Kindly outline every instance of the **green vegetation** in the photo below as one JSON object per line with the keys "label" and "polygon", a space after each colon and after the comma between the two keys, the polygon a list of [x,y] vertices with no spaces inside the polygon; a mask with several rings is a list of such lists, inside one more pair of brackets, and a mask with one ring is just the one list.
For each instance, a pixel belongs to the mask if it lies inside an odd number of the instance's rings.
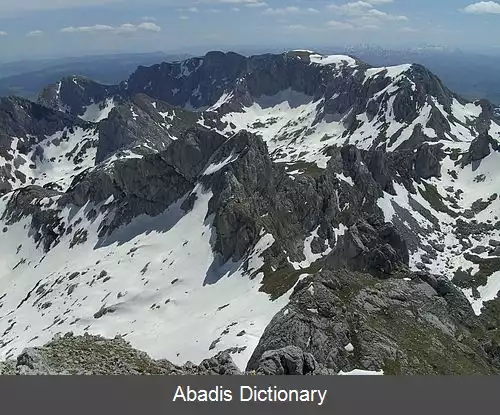
{"label": "green vegetation", "polygon": [[385,359],[384,374],[389,375],[413,374],[418,375],[430,375],[439,373],[458,374],[491,374],[491,370],[481,361],[474,357],[474,344],[470,345],[471,350],[467,351],[467,346],[459,346],[454,339],[445,334],[437,328],[420,318],[410,319],[406,317],[402,321],[394,310],[389,314],[378,314],[370,318],[370,325],[377,331],[395,340],[407,354],[408,358],[403,361],[389,358]]}
{"label": "green vegetation", "polygon": [[438,191],[435,186],[424,182],[425,190],[419,189],[421,195],[431,206],[434,210],[445,213],[452,217],[456,217],[459,215],[453,211],[443,202],[443,198]]}
{"label": "green vegetation", "polygon": [[260,290],[261,292],[265,292],[271,296],[271,300],[276,300],[290,290],[298,281],[300,276],[304,274],[313,274],[319,272],[321,269],[323,264],[323,260],[318,260],[312,264],[307,268],[296,270],[289,263],[285,266],[274,271],[269,264],[265,264],[260,269],[255,272],[253,276],[257,275],[258,273],[263,272],[264,276]]}
{"label": "green vegetation", "polygon": [[313,162],[298,161],[293,163],[277,162],[276,164],[280,165],[284,165],[285,169],[288,173],[298,172],[316,178],[320,177],[324,172],[325,170],[317,166],[317,164]]}

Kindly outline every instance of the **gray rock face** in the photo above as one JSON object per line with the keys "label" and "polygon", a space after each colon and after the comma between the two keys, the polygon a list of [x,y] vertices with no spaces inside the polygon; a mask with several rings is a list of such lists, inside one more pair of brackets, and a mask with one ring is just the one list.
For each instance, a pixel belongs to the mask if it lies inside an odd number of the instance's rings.
{"label": "gray rock face", "polygon": [[0,374],[25,375],[186,375],[190,374],[203,375],[237,375],[242,374],[235,365],[228,352],[222,353],[210,359],[205,360],[198,366],[188,363],[183,366],[177,366],[166,360],[153,360],[145,353],[134,349],[121,337],[110,339],[86,334],[82,336],[74,336],[71,332],[62,336],[58,336],[43,347],[25,349],[14,361],[5,362],[0,368]]}
{"label": "gray rock face", "polygon": [[152,148],[160,149],[168,146],[172,141],[167,132],[162,128],[143,111],[133,107],[124,106],[112,109],[108,117],[99,124],[99,140],[96,158],[96,162],[100,163],[118,151],[132,148],[143,143],[152,143]]}
{"label": "gray rock face", "polygon": [[472,164],[474,169],[478,168],[479,163],[491,153],[492,149],[495,151],[500,151],[500,144],[485,132],[473,140],[470,146],[469,150],[464,156],[462,160],[462,165]]}
{"label": "gray rock face", "polygon": [[295,346],[288,346],[278,350],[267,351],[263,353],[254,370],[255,374],[260,375],[321,375],[334,374],[334,372],[327,369],[318,363],[312,354],[303,352],[302,349]]}
{"label": "gray rock face", "polygon": [[0,145],[6,140],[10,143],[11,137],[26,138],[27,140],[21,150],[26,151],[30,145],[34,144],[59,131],[76,126],[87,127],[90,125],[80,119],[69,114],[62,114],[58,111],[53,110],[27,100],[15,97],[0,98]]}
{"label": "gray rock face", "polygon": [[183,135],[189,129],[194,128],[203,129],[196,124],[198,118],[195,114],[179,109],[175,109],[170,105],[163,102],[158,102],[143,94],[139,94],[130,99],[132,101],[114,107],[106,118],[99,123],[99,140],[96,157],[96,164],[100,163],[118,151],[133,150],[140,154],[148,154],[163,151],[175,140]]}
{"label": "gray rock face", "polygon": [[415,157],[415,169],[416,175],[420,178],[424,179],[428,179],[432,177],[441,177],[441,162],[445,155],[443,151],[437,146],[431,146],[427,144],[423,144],[418,150]]}
{"label": "gray rock face", "polygon": [[[489,354],[482,345],[482,338],[476,338],[474,333],[485,332],[463,295],[444,279],[405,272],[396,274],[390,279],[378,280],[371,276],[350,271],[324,271],[301,281],[296,287],[288,305],[275,316],[265,331],[248,364],[247,370],[263,371],[267,374],[281,374],[287,363],[296,372],[302,361],[317,363],[335,372],[361,369],[374,371],[383,370],[385,374],[449,374],[498,373],[499,368],[492,363]],[[312,364],[303,366],[310,372]],[[308,356],[301,361],[299,356]],[[282,352],[291,349],[293,353]]]}
{"label": "gray rock face", "polygon": [[[86,131],[90,131],[95,127],[72,115],[59,112],[42,106],[21,98],[9,97],[0,99],[0,158],[6,162],[0,167],[0,194],[6,193],[16,187],[30,184],[25,174],[18,170],[20,166],[27,165],[33,168],[40,164],[49,162],[44,154],[44,150],[40,143],[58,132],[63,132],[61,142],[78,127]],[[85,145],[78,152],[76,148],[68,155],[77,166],[82,155],[87,149]],[[13,141],[14,136],[17,140]]]}
{"label": "gray rock face", "polygon": [[327,258],[327,263],[330,268],[335,269],[341,267],[346,267],[354,270],[371,272],[377,275],[390,275],[399,265],[408,265],[409,257],[408,249],[405,242],[396,230],[392,224],[375,221],[371,218],[371,223],[365,221],[361,221],[349,228],[344,236],[340,237],[338,242],[333,251]]}
{"label": "gray rock face", "polygon": [[375,182],[380,186],[381,190],[390,194],[395,194],[393,183],[392,175],[389,167],[388,159],[385,154],[382,150],[375,150],[375,151],[367,153],[366,162],[368,169],[372,175]]}
{"label": "gray rock face", "polygon": [[80,116],[84,114],[86,107],[92,104],[101,102],[108,98],[114,97],[119,99],[119,86],[106,86],[84,77],[78,76],[69,76],[62,79],[59,83],[46,87],[40,94],[37,102],[46,107]]}
{"label": "gray rock face", "polygon": [[[165,63],[148,67],[140,67],[129,79],[126,84],[122,85],[127,94],[145,93],[152,97],[160,99],[180,107],[202,108],[214,104],[220,97],[228,86],[234,84],[245,64],[245,57],[234,53],[210,52],[204,57],[190,59],[184,62]],[[200,92],[197,96],[192,95],[195,88]]]}
{"label": "gray rock face", "polygon": [[56,209],[41,209],[38,205],[31,203],[35,200],[40,200],[46,197],[52,197],[60,194],[54,191],[36,186],[29,186],[25,188],[17,190],[15,194],[11,197],[1,218],[8,224],[16,223],[23,218],[31,216],[31,226],[32,236],[35,242],[41,245],[46,252],[58,241],[58,236],[65,233]]}

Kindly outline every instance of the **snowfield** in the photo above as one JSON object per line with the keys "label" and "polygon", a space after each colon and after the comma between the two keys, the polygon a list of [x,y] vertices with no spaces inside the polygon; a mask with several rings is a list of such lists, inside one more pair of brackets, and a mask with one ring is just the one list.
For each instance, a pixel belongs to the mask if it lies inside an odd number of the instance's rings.
{"label": "snowfield", "polygon": [[[98,140],[98,134],[95,128],[84,129],[78,126],[70,131],[66,129],[47,137],[27,154],[21,153],[18,149],[19,138],[13,137],[9,154],[18,164],[17,170],[25,179],[24,184],[19,177],[14,176],[11,182],[14,188],[22,187],[31,184],[42,186],[53,182],[62,192],[67,189],[75,176],[82,171],[95,165],[96,148]],[[7,162],[0,156],[0,167]],[[37,151],[37,147],[44,149],[42,154]]]}
{"label": "snowfield", "polygon": [[80,116],[83,120],[96,123],[107,118],[108,118],[110,112],[116,105],[113,98],[108,98],[104,102],[98,103],[94,103],[86,107],[84,114]]}
{"label": "snowfield", "polygon": [[[67,223],[79,223],[78,228],[87,230],[89,237],[85,243],[70,248],[70,235],[45,255],[31,240],[24,237],[29,218],[8,227],[1,239],[0,282],[1,304],[0,332],[4,333],[0,347],[0,360],[14,356],[27,346],[41,345],[51,339],[54,333],[72,331],[77,335],[87,331],[109,337],[121,334],[136,347],[147,352],[154,358],[166,358],[181,365],[187,361],[198,362],[228,348],[238,348],[233,360],[243,369],[271,318],[289,301],[286,295],[275,301],[259,291],[262,274],[251,280],[248,275],[262,266],[260,254],[275,242],[270,235],[263,235],[250,257],[249,271],[244,273],[241,263],[219,264],[212,250],[211,220],[206,216],[211,193],[198,186],[194,191],[198,197],[193,210],[184,216],[180,214],[179,202],[157,218],[141,217],[112,235],[113,242],[99,241],[96,236],[99,219],[90,224],[83,215],[85,208],[77,212],[65,212]],[[3,197],[0,207],[2,214],[7,200]],[[12,240],[26,242],[22,245],[11,244]]]}

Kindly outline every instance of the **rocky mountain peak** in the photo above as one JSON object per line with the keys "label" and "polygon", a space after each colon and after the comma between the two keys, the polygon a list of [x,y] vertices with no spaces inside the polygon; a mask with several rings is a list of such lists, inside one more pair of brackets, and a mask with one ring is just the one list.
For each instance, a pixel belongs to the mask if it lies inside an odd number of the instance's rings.
{"label": "rocky mountain peak", "polygon": [[86,110],[91,104],[98,104],[111,98],[118,93],[118,87],[102,85],[88,78],[80,76],[74,75],[65,77],[58,82],[45,88],[40,94],[38,98],[38,103],[47,107],[81,116],[85,119],[92,120],[87,117]]}

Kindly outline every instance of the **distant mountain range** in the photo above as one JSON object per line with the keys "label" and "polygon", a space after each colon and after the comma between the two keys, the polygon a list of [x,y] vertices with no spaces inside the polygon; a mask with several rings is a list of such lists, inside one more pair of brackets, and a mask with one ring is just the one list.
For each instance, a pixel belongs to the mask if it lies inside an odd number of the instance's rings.
{"label": "distant mountain range", "polygon": [[500,68],[500,55],[490,55],[478,53],[466,52],[453,48],[429,45],[418,48],[400,49],[389,49],[367,46],[356,46],[326,50],[325,53],[345,53],[353,55],[372,64],[381,66],[396,65],[408,62],[416,63],[426,66],[444,81],[450,88],[468,99],[487,99],[500,107],[500,74],[498,68]]}
{"label": "distant mountain range", "polygon": [[[376,66],[389,66],[407,63],[417,63],[427,67],[442,79],[450,88],[468,99],[478,99],[485,98],[500,107],[500,76],[498,72],[500,65],[500,55],[496,56],[462,51],[458,49],[437,45],[428,45],[416,48],[398,49],[390,49],[365,45],[356,46],[324,48],[319,51],[326,54],[344,54],[353,55]],[[36,95],[43,87],[69,75],[79,75],[87,77],[104,84],[116,84],[125,79],[140,65],[149,66],[164,61],[182,60],[190,57],[190,54],[170,54],[159,52],[155,53],[105,55],[69,58],[24,61],[5,64],[0,64],[0,96],[15,95],[36,100]],[[246,56],[262,54],[262,49],[255,48],[239,51]],[[269,52],[280,53],[279,48],[270,48]]]}
{"label": "distant mountain range", "polygon": [[189,57],[184,54],[169,55],[161,52],[151,53],[104,55],[97,55],[71,58],[51,59],[29,60],[0,64],[0,96],[14,95],[30,99],[36,99],[37,94],[47,85],[56,82],[65,76],[72,75],[85,76],[104,84],[115,84],[125,79],[141,65],[149,66],[162,61],[180,60]]}

